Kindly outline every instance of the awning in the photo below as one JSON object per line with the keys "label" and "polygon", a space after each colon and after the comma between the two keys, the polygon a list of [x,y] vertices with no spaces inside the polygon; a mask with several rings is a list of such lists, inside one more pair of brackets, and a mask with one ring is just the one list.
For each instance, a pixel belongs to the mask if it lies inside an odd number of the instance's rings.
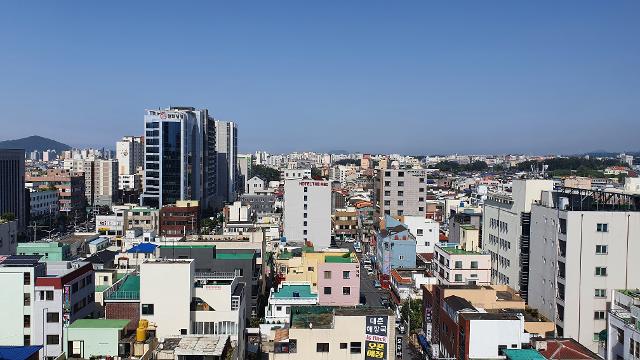
{"label": "awning", "polygon": [[427,352],[429,350],[430,346],[425,336],[421,334],[419,334],[418,337],[419,344],[420,344],[423,350],[423,351]]}

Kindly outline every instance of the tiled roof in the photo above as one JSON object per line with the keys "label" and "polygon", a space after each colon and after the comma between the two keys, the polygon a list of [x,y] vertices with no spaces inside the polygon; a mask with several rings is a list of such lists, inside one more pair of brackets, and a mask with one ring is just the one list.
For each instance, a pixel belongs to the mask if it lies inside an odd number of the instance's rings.
{"label": "tiled roof", "polygon": [[595,359],[599,358],[597,355],[573,339],[548,339],[544,340],[547,346],[546,350],[540,350],[540,353],[546,358],[550,360],[572,360]]}

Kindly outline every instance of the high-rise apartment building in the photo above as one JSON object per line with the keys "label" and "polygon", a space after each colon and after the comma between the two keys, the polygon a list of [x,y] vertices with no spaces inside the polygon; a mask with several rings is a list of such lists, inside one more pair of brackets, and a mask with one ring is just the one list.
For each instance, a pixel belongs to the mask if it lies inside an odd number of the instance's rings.
{"label": "high-rise apartment building", "polygon": [[237,156],[238,168],[238,183],[236,187],[239,194],[245,193],[246,185],[247,181],[249,180],[249,176],[251,176],[252,170],[252,158],[251,154],[241,154]]}
{"label": "high-rise apartment building", "polygon": [[640,287],[640,263],[637,258],[640,253],[640,242],[634,240],[640,238],[640,196],[618,193],[570,188],[562,188],[554,192],[543,192],[540,203],[531,205],[531,240],[529,305],[538,309],[542,314],[556,323],[557,336],[574,338],[594,352],[598,351],[600,333],[607,327],[606,316],[612,293],[614,289],[631,289]]}
{"label": "high-rise apartment building", "polygon": [[95,205],[103,205],[110,206],[116,201],[118,188],[118,160],[95,160],[94,187],[94,200]]}
{"label": "high-rise apartment building", "polygon": [[221,208],[223,204],[235,201],[238,191],[237,185],[239,173],[238,170],[237,144],[237,125],[233,122],[215,121],[215,128],[216,140],[215,147],[217,155],[217,206]]}
{"label": "high-rise apartment building", "polygon": [[285,180],[284,191],[284,236],[291,242],[304,242],[308,241],[312,242],[317,249],[329,247],[331,242],[331,188],[329,182],[325,181],[304,179],[292,179],[290,180]]}
{"label": "high-rise apartment building", "polygon": [[144,192],[141,198],[141,204],[159,208],[167,204],[172,204],[180,200],[198,200],[204,209],[210,206],[215,194],[215,142],[215,127],[213,118],[209,116],[207,109],[196,110],[192,107],[172,107],[167,109],[147,110],[144,118],[145,130]]}
{"label": "high-rise apartment building", "polygon": [[141,190],[141,175],[144,164],[144,137],[132,136],[126,136],[116,143],[116,158],[118,162],[118,189],[123,190]]}
{"label": "high-rise apartment building", "polygon": [[0,149],[0,215],[10,212],[14,214],[18,222],[18,231],[24,231],[27,224],[27,209],[25,197],[25,151],[22,149]]}
{"label": "high-rise apartment building", "polygon": [[425,216],[426,212],[426,200],[427,196],[426,183],[427,174],[425,170],[421,169],[379,169],[374,181],[374,199],[375,217],[380,217],[386,215],[394,216],[411,215]]}
{"label": "high-rise apartment building", "polygon": [[541,192],[553,190],[553,180],[528,180],[513,180],[511,192],[495,192],[489,193],[484,203],[483,220],[482,249],[488,252],[491,256],[491,282],[495,284],[503,284],[517,290],[526,302],[529,280],[530,212],[532,203],[540,199]]}

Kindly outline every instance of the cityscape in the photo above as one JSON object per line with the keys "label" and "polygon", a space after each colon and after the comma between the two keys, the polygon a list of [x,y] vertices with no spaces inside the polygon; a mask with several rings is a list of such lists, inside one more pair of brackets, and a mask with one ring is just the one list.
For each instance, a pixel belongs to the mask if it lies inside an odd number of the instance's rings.
{"label": "cityscape", "polygon": [[[640,36],[639,6],[631,2],[611,2],[611,8],[589,1],[574,8],[544,2],[535,12],[527,5],[464,2],[472,24],[487,13],[498,23],[477,30],[484,35],[508,29],[529,34],[532,47],[561,36],[576,42],[576,58],[588,53],[611,72],[596,92],[618,91],[603,85],[637,86],[620,96],[629,104],[597,120],[590,115],[608,111],[619,103],[576,89],[565,101],[584,104],[571,118],[556,119],[553,114],[565,116],[553,97],[568,91],[562,81],[544,97],[528,78],[518,94],[502,94],[507,102],[533,95],[541,119],[527,122],[516,105],[483,113],[485,93],[459,95],[455,106],[444,103],[426,112],[409,78],[432,65],[415,64],[412,56],[422,44],[403,45],[401,52],[353,65],[346,54],[367,58],[371,39],[380,34],[372,19],[387,19],[393,25],[383,43],[415,26],[421,32],[431,11],[444,16],[437,24],[461,21],[440,4],[378,4],[365,9],[354,5],[258,5],[250,10],[217,4],[198,4],[191,23],[181,26],[175,38],[159,29],[157,34],[122,13],[96,5],[73,6],[64,1],[57,5],[7,5],[8,52],[6,82],[0,90],[8,114],[0,116],[0,339],[0,359],[25,360],[105,359],[158,360],[322,359],[525,360],[640,359],[640,207],[640,149],[638,145],[637,94],[640,47],[625,41]],[[94,39],[117,51],[128,44],[126,64],[95,61],[98,79],[81,68],[55,90],[47,89],[56,74],[43,78],[42,86],[27,95],[17,86],[20,72],[77,61],[72,51],[94,49]],[[283,33],[281,40],[308,36],[309,44],[293,42],[274,48],[253,43],[237,67],[208,64],[212,44],[282,31],[281,18],[298,25],[300,34]],[[290,73],[267,90],[239,73],[266,65],[244,63],[249,59],[269,62],[281,48],[301,46]],[[323,73],[329,81],[343,81],[346,90],[370,94],[365,106],[345,106],[342,89],[319,96],[310,110],[304,88],[286,86],[300,77],[324,90]],[[394,94],[383,105],[357,70],[399,60],[407,61],[375,80],[382,88],[387,80]],[[160,13],[168,27],[170,15],[179,28],[185,20],[178,4],[131,4],[131,15],[149,14],[143,25]],[[164,44],[167,51],[190,52],[167,63],[134,46],[140,35],[149,41],[194,37]],[[60,101],[80,81],[96,82],[73,104],[62,104],[45,119],[41,101]],[[295,63],[313,63],[323,47],[334,49],[322,61],[343,63],[338,75]],[[215,71],[231,72],[247,88],[217,97],[216,76],[222,87],[229,79]],[[91,35],[66,32],[77,22],[93,21],[91,43],[65,41]],[[535,19],[545,19],[554,31],[530,34],[539,24],[513,22],[529,10]],[[518,54],[516,41],[495,45],[487,56],[502,63],[502,50]],[[143,69],[166,71],[165,84],[145,83]],[[41,64],[20,61],[31,46],[45,49]],[[326,23],[339,28],[343,37],[360,36],[348,51]],[[110,77],[131,79],[122,88],[105,90]],[[62,23],[50,29],[59,39],[49,44],[46,26],[54,17]],[[246,33],[217,33],[228,24],[245,28]],[[458,119],[466,102],[477,117]],[[213,34],[215,39],[198,49],[190,45]],[[27,14],[41,39],[25,29]],[[623,59],[634,66],[635,74],[615,63]],[[605,46],[622,47],[605,55],[595,55]],[[580,23],[582,33],[556,20]],[[460,65],[460,69],[487,66],[477,53],[478,65]],[[484,91],[497,94],[507,89],[488,85]],[[473,40],[458,45],[471,55]],[[600,40],[582,41],[595,30]],[[507,84],[510,69],[495,83]],[[273,16],[250,24],[262,12]],[[222,24],[195,21],[208,16]],[[149,64],[134,65],[144,53]],[[504,110],[509,122],[493,117]],[[219,53],[237,51],[220,44]],[[588,54],[577,66],[591,65]],[[605,43],[619,31],[626,36]],[[146,84],[143,102],[138,81]],[[119,30],[104,23],[119,20]],[[569,11],[577,10],[576,19],[568,21]],[[315,112],[328,118],[317,123]],[[163,87],[190,88],[173,92]],[[24,122],[14,115],[24,110]],[[535,67],[527,62],[520,71]],[[387,118],[389,109],[399,117]]]}

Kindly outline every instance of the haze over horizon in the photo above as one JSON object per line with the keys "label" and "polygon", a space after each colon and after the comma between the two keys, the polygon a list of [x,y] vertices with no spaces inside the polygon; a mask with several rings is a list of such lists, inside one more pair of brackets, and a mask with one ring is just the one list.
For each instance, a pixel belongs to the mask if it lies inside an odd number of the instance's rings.
{"label": "haze over horizon", "polygon": [[181,105],[208,108],[216,118],[238,122],[240,151],[266,150],[270,152],[346,150],[356,152],[419,154],[452,153],[496,153],[573,154],[603,149],[610,151],[637,151],[638,109],[640,102],[640,21],[640,1],[605,2],[583,1],[520,3],[462,1],[455,3],[406,2],[400,3],[371,2],[363,3],[324,2],[315,4],[286,1],[275,3],[191,3],[177,8],[168,2],[46,3],[3,3],[0,7],[0,93],[0,141],[38,134],[74,146],[86,145],[112,147],[121,136],[142,134],[144,109]]}

